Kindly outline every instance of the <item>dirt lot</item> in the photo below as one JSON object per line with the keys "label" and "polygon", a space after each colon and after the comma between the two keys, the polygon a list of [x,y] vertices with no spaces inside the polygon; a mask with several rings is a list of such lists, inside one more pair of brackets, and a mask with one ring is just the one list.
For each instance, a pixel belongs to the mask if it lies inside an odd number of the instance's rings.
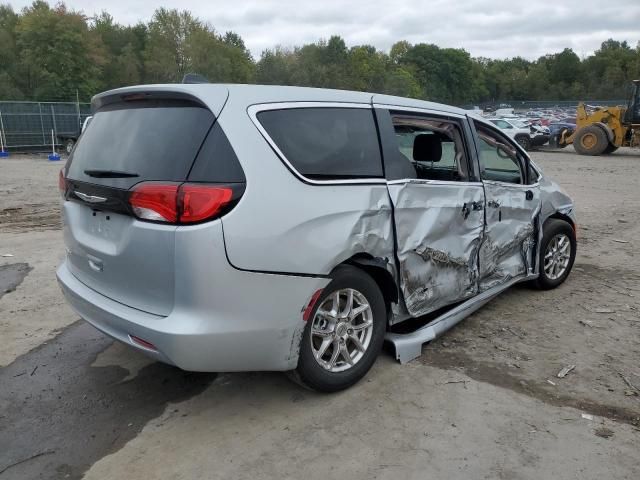
{"label": "dirt lot", "polygon": [[[279,374],[189,374],[155,363],[113,342],[79,320],[65,304],[54,280],[55,267],[64,254],[58,214],[57,174],[61,166],[44,158],[14,156],[0,161],[0,256],[0,275],[0,478],[174,478],[432,478],[541,479],[640,478],[640,249],[639,151],[621,150],[606,158],[578,157],[569,149],[555,153],[536,152],[532,155],[546,173],[560,182],[576,202],[579,222],[579,250],[573,273],[561,288],[542,293],[520,286],[508,291],[441,338],[424,347],[421,359],[399,366],[388,353],[382,356],[365,380],[347,392],[326,396],[299,389]],[[566,365],[577,366],[563,379],[555,375]]]}

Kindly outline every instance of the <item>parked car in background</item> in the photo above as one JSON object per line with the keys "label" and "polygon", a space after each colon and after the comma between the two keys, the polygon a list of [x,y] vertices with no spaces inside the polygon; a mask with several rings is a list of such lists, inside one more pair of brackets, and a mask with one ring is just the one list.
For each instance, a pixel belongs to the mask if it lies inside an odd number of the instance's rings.
{"label": "parked car in background", "polygon": [[[56,273],[67,300],[80,316],[108,335],[154,358],[186,370],[223,372],[257,370],[290,371],[293,378],[311,388],[327,392],[348,388],[368,373],[386,339],[395,346],[397,359],[404,362],[421,355],[421,345],[441,334],[510,286],[527,280],[543,290],[559,286],[570,273],[576,253],[575,215],[571,199],[543,173],[503,130],[458,108],[411,99],[359,92],[290,87],[210,84],[129,86],[93,97],[94,116],[60,174],[66,257]],[[432,314],[430,322],[409,334],[393,331],[399,323]]]}
{"label": "parked car in background", "polygon": [[530,150],[533,146],[541,146],[547,143],[549,139],[549,133],[546,131],[534,126],[531,126],[515,118],[506,118],[488,118],[489,121],[503,130],[506,134],[512,138],[526,151]]}

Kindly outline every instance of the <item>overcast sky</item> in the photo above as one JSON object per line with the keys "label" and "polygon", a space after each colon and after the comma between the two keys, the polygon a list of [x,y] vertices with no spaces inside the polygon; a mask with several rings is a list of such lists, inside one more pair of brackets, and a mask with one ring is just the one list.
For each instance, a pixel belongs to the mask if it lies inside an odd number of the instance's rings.
{"label": "overcast sky", "polygon": [[[148,20],[159,6],[189,10],[198,17],[209,22],[220,32],[232,30],[240,34],[255,57],[259,58],[261,51],[276,45],[289,46],[299,45],[337,34],[342,36],[349,46],[367,43],[387,51],[395,41],[405,39],[412,43],[433,43],[443,47],[464,48],[474,56],[497,58],[520,56],[531,59],[570,47],[580,56],[590,55],[607,38],[627,40],[634,48],[640,38],[640,0],[375,0],[234,0],[65,0],[67,5],[90,16],[106,8],[119,23],[130,24]],[[30,3],[26,0],[7,0],[17,11]]]}

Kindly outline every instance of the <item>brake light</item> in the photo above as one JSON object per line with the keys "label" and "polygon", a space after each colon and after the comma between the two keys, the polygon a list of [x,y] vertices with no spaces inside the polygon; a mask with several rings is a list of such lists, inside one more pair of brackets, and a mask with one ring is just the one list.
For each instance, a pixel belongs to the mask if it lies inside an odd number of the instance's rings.
{"label": "brake light", "polygon": [[181,203],[181,207],[180,221],[184,223],[191,223],[201,221],[213,217],[225,206],[231,201],[233,191],[227,187],[216,187],[197,185],[191,185],[185,184],[179,188],[179,203]]}
{"label": "brake light", "polygon": [[193,223],[215,218],[232,199],[233,191],[230,187],[193,184],[171,184],[143,183],[135,186],[128,200],[135,215],[140,219],[170,223]]}
{"label": "brake light", "polygon": [[142,219],[155,221],[172,222],[176,222],[178,217],[177,208],[177,199],[178,185],[144,184],[144,183],[137,186],[131,194],[129,201],[135,215]]}

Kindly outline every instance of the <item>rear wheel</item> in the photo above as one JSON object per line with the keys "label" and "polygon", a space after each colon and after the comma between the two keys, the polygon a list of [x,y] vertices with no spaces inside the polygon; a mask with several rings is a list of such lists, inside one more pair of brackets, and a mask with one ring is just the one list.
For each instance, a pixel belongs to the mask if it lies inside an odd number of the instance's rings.
{"label": "rear wheel", "polygon": [[581,128],[576,134],[573,143],[575,149],[579,154],[586,155],[600,155],[604,153],[609,143],[607,136],[604,130],[597,126],[592,125]]}
{"label": "rear wheel", "polygon": [[304,332],[301,344],[298,367],[292,374],[294,379],[308,388],[324,392],[335,392],[349,387],[359,381],[369,370],[375,361],[382,347],[386,326],[386,313],[385,302],[378,286],[372,278],[357,268],[349,266],[341,266],[334,272],[333,279],[323,291],[316,304]]}
{"label": "rear wheel", "polygon": [[529,151],[531,147],[531,141],[530,137],[523,135],[516,137],[516,141],[525,151]]}
{"label": "rear wheel", "polygon": [[568,222],[558,219],[551,219],[545,223],[539,258],[540,272],[538,279],[534,282],[539,289],[551,289],[557,287],[566,280],[572,268],[575,259],[576,251],[576,243],[575,232],[573,228]]}

